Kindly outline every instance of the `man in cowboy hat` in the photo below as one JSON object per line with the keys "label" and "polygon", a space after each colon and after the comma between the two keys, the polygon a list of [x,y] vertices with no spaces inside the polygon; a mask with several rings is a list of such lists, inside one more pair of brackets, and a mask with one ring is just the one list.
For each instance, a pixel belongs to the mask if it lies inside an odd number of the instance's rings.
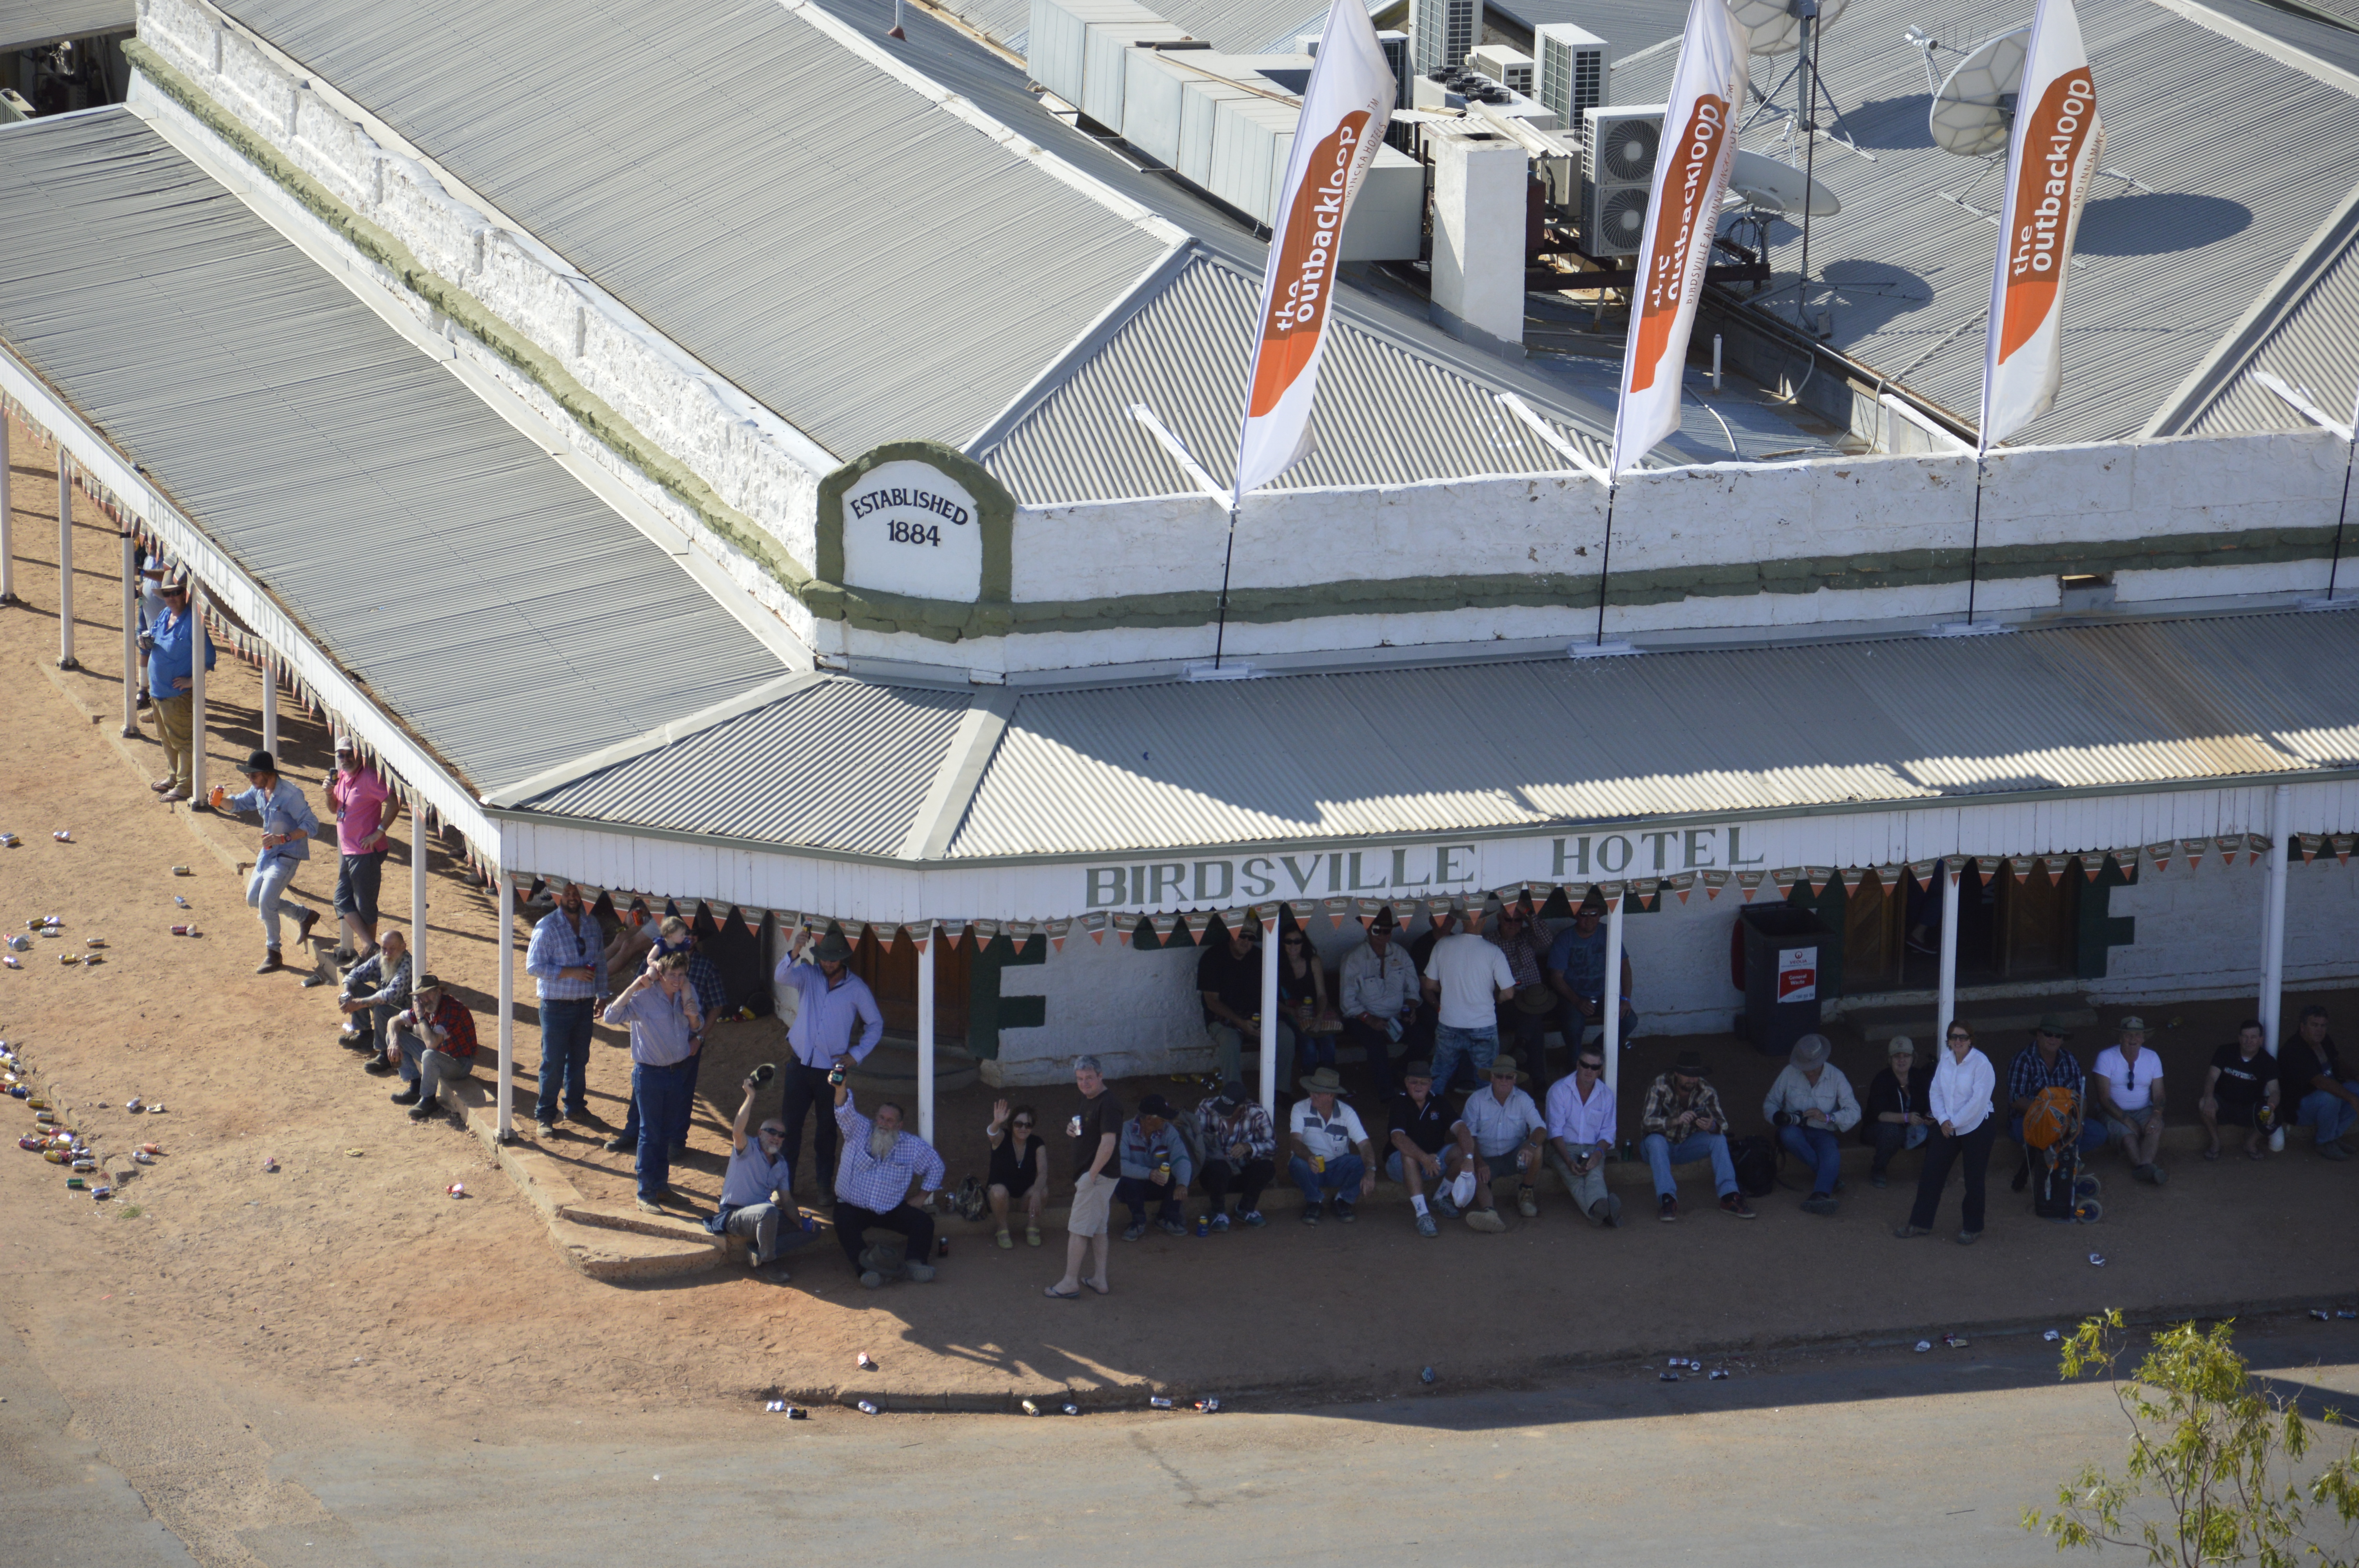
{"label": "man in cowboy hat", "polygon": [[1738,1188],[1726,1137],[1726,1119],[1715,1091],[1704,1081],[1710,1071],[1700,1052],[1682,1050],[1671,1069],[1658,1076],[1649,1087],[1641,1118],[1642,1150],[1652,1173],[1658,1199],[1658,1218],[1668,1224],[1680,1218],[1673,1165],[1709,1159],[1722,1210],[1734,1217],[1750,1219],[1756,1215]]}
{"label": "man in cowboy hat", "polygon": [[2024,1144],[2024,1115],[2038,1094],[2049,1087],[2068,1088],[2082,1108],[2083,1119],[2078,1152],[2084,1161],[2102,1149],[2109,1137],[2100,1118],[2088,1114],[2085,1079],[2081,1064],[2066,1046],[2072,1030],[2070,1022],[2059,1014],[2043,1015],[2035,1029],[2031,1042],[2013,1057],[2007,1077],[2011,1116],[2010,1134],[2024,1152],[2011,1184],[2013,1192],[2024,1192],[2030,1175],[2029,1151]]}
{"label": "man in cowboy hat", "polygon": [[1156,1209],[1158,1226],[1167,1235],[1185,1235],[1184,1204],[1195,1170],[1184,1139],[1173,1124],[1177,1112],[1161,1094],[1149,1093],[1140,1100],[1137,1115],[1124,1124],[1118,1153],[1119,1175],[1115,1196],[1128,1206],[1133,1221],[1123,1235],[1125,1241],[1138,1241],[1147,1233],[1150,1206]]}
{"label": "man in cowboy hat", "polygon": [[1547,1130],[1545,1119],[1527,1092],[1518,1086],[1530,1080],[1513,1056],[1501,1054],[1487,1068],[1487,1087],[1471,1095],[1451,1130],[1459,1144],[1460,1170],[1470,1162],[1476,1179],[1471,1206],[1465,1214],[1469,1227],[1480,1231],[1497,1232],[1506,1228],[1495,1211],[1492,1184],[1495,1176],[1513,1172],[1517,1179],[1516,1199],[1519,1214],[1533,1218],[1538,1213],[1533,1181],[1541,1167]]}
{"label": "man in cowboy hat", "polygon": [[391,1096],[394,1104],[408,1106],[412,1120],[426,1121],[439,1109],[440,1086],[471,1074],[479,1044],[472,1013],[445,989],[436,976],[427,973],[417,975],[411,1007],[392,1020],[387,1054],[410,1087]]}
{"label": "man in cowboy hat", "polygon": [[1307,1097],[1295,1102],[1288,1119],[1292,1153],[1288,1164],[1288,1176],[1302,1192],[1306,1202],[1301,1223],[1314,1226],[1321,1221],[1325,1193],[1333,1193],[1336,1218],[1348,1224],[1355,1218],[1354,1201],[1373,1191],[1375,1178],[1371,1141],[1354,1109],[1338,1099],[1343,1087],[1334,1068],[1324,1065],[1298,1082]]}
{"label": "man in cowboy hat", "polygon": [[1832,1044],[1823,1034],[1813,1033],[1800,1036],[1790,1050],[1789,1062],[1771,1086],[1763,1104],[1764,1115],[1776,1129],[1779,1144],[1813,1171],[1811,1192],[1801,1206],[1805,1212],[1824,1216],[1835,1214],[1840,1179],[1840,1136],[1857,1125],[1863,1113],[1846,1076],[1829,1062]]}
{"label": "man in cowboy hat", "polygon": [[[299,788],[280,777],[271,752],[257,749],[251,753],[244,771],[251,787],[233,796],[216,788],[214,806],[238,813],[255,812],[263,821],[262,852],[248,880],[245,901],[255,909],[267,943],[265,959],[255,972],[268,973],[284,968],[281,953],[281,916],[288,909],[281,896],[309,853],[309,840],[320,832],[319,823]],[[299,942],[307,940],[319,916],[317,910],[297,907],[292,912],[299,924]]]}
{"label": "man in cowboy hat", "polygon": [[[780,1119],[787,1130],[785,1145],[790,1155],[799,1151],[805,1121],[816,1103],[833,1101],[830,1073],[863,1062],[881,1040],[882,1016],[868,985],[847,968],[853,950],[839,930],[831,925],[807,962],[800,956],[810,934],[799,930],[787,957],[777,966],[773,979],[797,992],[799,1002],[788,1038],[795,1061],[786,1071]],[[839,1141],[834,1119],[822,1114],[815,1130],[815,1167],[823,1200],[832,1203]]]}
{"label": "man in cowboy hat", "polygon": [[1340,970],[1339,1008],[1343,1019],[1343,1044],[1359,1045],[1365,1054],[1379,1097],[1391,1099],[1394,1087],[1393,1059],[1398,1055],[1421,1058],[1430,1044],[1430,1031],[1421,1019],[1422,990],[1417,965],[1397,938],[1397,923],[1391,906],[1384,907],[1368,926],[1365,943],[1344,957]]}

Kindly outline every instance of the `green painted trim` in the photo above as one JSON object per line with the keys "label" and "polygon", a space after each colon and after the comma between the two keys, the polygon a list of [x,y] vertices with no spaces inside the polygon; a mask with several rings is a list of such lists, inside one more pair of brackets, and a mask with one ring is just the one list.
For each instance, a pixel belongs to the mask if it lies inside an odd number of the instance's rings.
{"label": "green painted trim", "polygon": [[[772,536],[582,385],[560,362],[462,288],[437,275],[389,232],[364,218],[213,101],[141,39],[125,43],[129,59],[160,88],[345,240],[542,387],[597,439],[654,480],[819,618],[880,633],[911,633],[940,643],[1016,634],[1208,626],[1218,611],[1213,591],[1120,596],[1089,600],[1011,602],[1014,501],[998,479],[955,450],[926,441],[887,443],[821,480],[817,572],[799,565]],[[841,583],[842,489],[867,467],[899,457],[943,466],[976,494],[986,531],[981,601],[967,605],[855,589]],[[1597,578],[1589,574],[1417,577],[1233,591],[1230,620],[1270,624],[1334,616],[1441,613],[1471,609],[1596,607]],[[1606,601],[1627,608],[1699,599],[1952,584],[1965,580],[1967,551],[1904,549],[1855,556],[1744,562],[1614,574]],[[1985,579],[2323,560],[2334,530],[2323,526],[2009,546],[1981,551],[1978,574]],[[1005,524],[991,520],[1004,502]]]}
{"label": "green painted trim", "polygon": [[813,578],[756,523],[722,500],[702,479],[652,441],[573,377],[562,364],[464,290],[439,276],[389,232],[359,215],[325,187],[216,103],[143,40],[134,38],[124,42],[125,53],[156,85],[349,243],[392,273],[400,284],[469,332],[541,387],[592,435],[690,508],[709,529],[760,567],[791,594],[810,605]]}

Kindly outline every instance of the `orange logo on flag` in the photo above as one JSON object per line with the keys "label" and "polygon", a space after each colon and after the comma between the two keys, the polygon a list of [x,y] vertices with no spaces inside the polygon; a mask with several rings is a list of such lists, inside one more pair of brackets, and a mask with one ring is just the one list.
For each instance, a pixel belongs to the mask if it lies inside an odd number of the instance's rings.
{"label": "orange logo on flag", "polygon": [[1640,312],[1630,393],[1644,391],[1651,387],[1685,296],[1690,247],[1726,135],[1726,99],[1705,93],[1697,99],[1693,114],[1660,189],[1647,277],[1641,279]]}
{"label": "orange logo on flag", "polygon": [[1273,410],[1309,362],[1319,343],[1336,268],[1345,200],[1370,113],[1359,109],[1345,115],[1336,128],[1312,150],[1301,189],[1295,194],[1280,244],[1278,265],[1273,276],[1249,404],[1250,416],[1260,417]]}
{"label": "orange logo on flag", "polygon": [[2065,240],[2077,194],[2072,188],[2077,168],[2095,120],[2093,82],[2086,70],[2071,72],[2050,83],[2025,132],[2013,210],[2018,225],[2007,262],[1999,358],[2002,364],[2037,332],[2053,308],[2062,281]]}

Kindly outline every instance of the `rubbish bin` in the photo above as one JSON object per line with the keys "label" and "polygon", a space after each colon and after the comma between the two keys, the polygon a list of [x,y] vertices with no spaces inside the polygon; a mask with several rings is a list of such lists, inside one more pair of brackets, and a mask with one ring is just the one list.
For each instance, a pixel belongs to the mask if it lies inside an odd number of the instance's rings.
{"label": "rubbish bin", "polygon": [[1738,914],[1743,935],[1745,1007],[1740,1022],[1742,1033],[1764,1054],[1786,1054],[1798,1037],[1819,1030],[1821,1017],[1820,981],[1821,943],[1833,935],[1814,912],[1790,903],[1745,907]]}

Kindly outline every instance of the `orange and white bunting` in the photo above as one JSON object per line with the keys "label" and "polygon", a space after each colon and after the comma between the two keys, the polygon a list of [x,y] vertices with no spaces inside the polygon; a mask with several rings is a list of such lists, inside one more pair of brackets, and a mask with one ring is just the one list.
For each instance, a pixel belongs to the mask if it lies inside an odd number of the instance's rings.
{"label": "orange and white bunting", "polygon": [[2067,266],[2092,178],[2103,156],[2104,139],[2087,55],[2071,0],[2038,0],[2017,100],[1986,338],[1985,366],[1980,416],[1980,449],[1985,452],[2049,409],[2061,383],[2061,324]]}
{"label": "orange and white bunting", "polygon": [[1692,0],[1667,104],[1647,220],[1642,236],[1609,472],[1617,479],[1678,427],[1686,353],[1736,143],[1731,110],[1741,106],[1750,36],[1723,0]]}
{"label": "orange and white bunting", "polygon": [[1233,493],[1238,497],[1277,478],[1310,449],[1311,410],[1347,216],[1385,135],[1397,88],[1364,6],[1356,0],[1334,0],[1305,92],[1273,225]]}

